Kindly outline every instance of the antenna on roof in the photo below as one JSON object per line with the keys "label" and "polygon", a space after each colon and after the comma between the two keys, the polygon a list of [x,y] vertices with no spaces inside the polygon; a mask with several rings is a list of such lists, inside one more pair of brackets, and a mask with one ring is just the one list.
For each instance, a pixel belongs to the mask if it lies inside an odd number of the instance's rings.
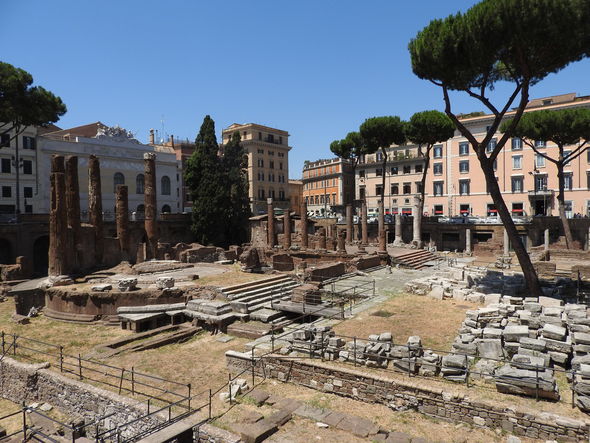
{"label": "antenna on roof", "polygon": [[162,113],[161,120],[161,127],[162,127],[160,143],[162,144],[166,141],[164,140],[165,134],[164,117],[164,116]]}

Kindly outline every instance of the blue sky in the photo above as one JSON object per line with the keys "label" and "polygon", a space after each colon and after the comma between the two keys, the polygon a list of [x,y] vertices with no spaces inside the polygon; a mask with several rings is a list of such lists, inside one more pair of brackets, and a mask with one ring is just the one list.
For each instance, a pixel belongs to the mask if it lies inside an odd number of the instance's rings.
{"label": "blue sky", "polygon": [[[442,109],[442,97],[439,89],[412,75],[407,47],[409,40],[432,19],[467,9],[475,0],[423,0],[410,2],[386,0],[353,1],[345,0],[252,1],[108,0],[94,1],[66,0],[0,0],[0,59],[29,71],[37,83],[61,96],[69,110],[57,125],[66,128],[99,120],[110,125],[118,124],[134,132],[138,139],[145,142],[150,127],[181,138],[194,139],[204,116],[209,113],[216,122],[217,133],[234,122],[254,122],[287,130],[291,135],[290,178],[300,178],[303,161],[330,157],[329,144],[359,126],[365,118],[381,115],[398,115],[406,120],[415,112],[427,109]],[[535,86],[530,93],[533,98],[569,92],[590,95],[590,60],[572,65]],[[481,105],[457,96],[455,110],[465,112],[481,110]]]}

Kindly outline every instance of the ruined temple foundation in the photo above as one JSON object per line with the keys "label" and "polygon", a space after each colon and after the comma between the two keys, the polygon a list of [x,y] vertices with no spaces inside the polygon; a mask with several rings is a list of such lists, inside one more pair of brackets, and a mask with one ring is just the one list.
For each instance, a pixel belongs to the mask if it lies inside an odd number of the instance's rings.
{"label": "ruined temple foundation", "polygon": [[157,220],[156,180],[156,172],[155,161],[156,155],[153,153],[144,153],[144,170],[145,182],[144,195],[145,217],[144,224],[147,238],[146,251],[146,259],[153,259],[157,258],[158,233]]}
{"label": "ruined temple foundation", "polygon": [[307,225],[308,221],[307,216],[307,205],[305,201],[304,200],[301,204],[301,247],[304,248],[308,248],[308,240]]}

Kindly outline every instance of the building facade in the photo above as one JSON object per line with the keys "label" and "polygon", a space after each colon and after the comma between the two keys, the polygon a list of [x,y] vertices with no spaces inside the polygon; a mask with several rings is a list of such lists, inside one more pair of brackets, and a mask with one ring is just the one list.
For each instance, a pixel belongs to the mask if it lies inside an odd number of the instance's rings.
{"label": "building facade", "polygon": [[222,143],[227,144],[234,132],[239,132],[242,144],[248,156],[248,172],[249,194],[252,213],[258,215],[267,212],[267,199],[272,197],[275,207],[286,210],[290,204],[289,186],[288,179],[289,175],[288,156],[291,148],[288,144],[289,135],[286,131],[252,123],[242,124],[234,123],[222,131]]}
{"label": "building facade", "polygon": [[133,138],[131,134],[121,128],[111,128],[99,122],[87,125],[51,132],[37,138],[39,191],[32,201],[34,212],[49,213],[50,197],[49,179],[52,155],[78,155],[78,169],[80,193],[80,204],[83,218],[88,208],[88,159],[91,154],[96,155],[100,160],[102,201],[103,210],[106,220],[115,216],[115,191],[118,184],[128,185],[129,211],[142,214],[144,210],[144,153],[151,152],[156,153],[156,185],[158,213],[180,213],[180,176],[175,151],[164,146],[145,145]]}
{"label": "building facade", "polygon": [[300,215],[301,211],[301,204],[303,200],[303,182],[300,180],[289,180],[289,188],[290,210],[296,213],[296,215]]}
{"label": "building facade", "polygon": [[[488,192],[485,179],[477,158],[467,140],[457,131],[453,138],[434,146],[431,152],[430,165],[426,178],[424,214],[434,216],[497,216],[496,209]],[[520,139],[511,138],[497,157],[495,166],[497,179],[508,208],[515,216],[558,215],[556,197],[558,190],[557,169],[554,164],[540,156]],[[388,147],[388,162],[385,170],[382,165],[380,152],[365,156],[357,167],[356,176],[357,195],[367,200],[369,214],[377,215],[383,175],[387,178],[384,192],[385,212],[411,214],[415,195],[419,195],[424,161],[415,145]],[[565,166],[566,180],[565,200],[567,217],[578,215],[590,216],[590,150]],[[533,100],[528,103],[525,113],[548,108],[552,110],[579,107],[590,108],[590,96],[578,97],[573,93]],[[461,117],[462,122],[479,141],[484,138],[493,119],[492,114]],[[549,141],[537,140],[535,145],[549,156],[557,158],[557,147]],[[493,148],[503,134],[497,133],[490,143],[489,150]],[[573,151],[577,146],[573,146],[565,151]],[[507,119],[515,113],[508,112]]]}
{"label": "building facade", "polygon": [[354,199],[354,184],[351,161],[339,158],[325,159],[312,162],[306,161],[303,170],[303,199],[307,202],[307,207],[309,212],[319,216],[334,213],[338,213],[343,214],[345,205],[349,203],[352,204]]}

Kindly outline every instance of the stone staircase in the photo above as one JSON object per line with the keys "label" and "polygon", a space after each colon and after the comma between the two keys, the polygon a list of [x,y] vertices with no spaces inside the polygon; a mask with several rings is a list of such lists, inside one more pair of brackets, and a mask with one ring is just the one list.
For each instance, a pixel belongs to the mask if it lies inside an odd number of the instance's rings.
{"label": "stone staircase", "polygon": [[264,322],[279,321],[283,318],[282,312],[271,309],[271,302],[279,301],[285,299],[289,299],[294,288],[301,285],[286,274],[266,279],[222,288],[222,292],[229,298],[231,307],[233,311],[245,314],[249,314],[251,319]]}
{"label": "stone staircase", "polygon": [[436,255],[429,251],[420,249],[416,249],[393,257],[392,258],[394,264],[398,264],[403,267],[415,269],[421,269],[430,266],[427,262],[432,262],[438,259]]}

